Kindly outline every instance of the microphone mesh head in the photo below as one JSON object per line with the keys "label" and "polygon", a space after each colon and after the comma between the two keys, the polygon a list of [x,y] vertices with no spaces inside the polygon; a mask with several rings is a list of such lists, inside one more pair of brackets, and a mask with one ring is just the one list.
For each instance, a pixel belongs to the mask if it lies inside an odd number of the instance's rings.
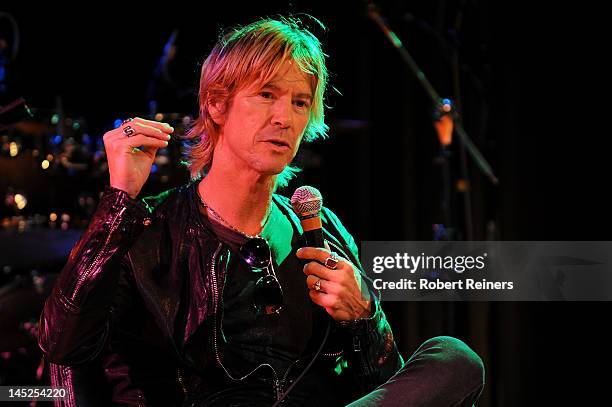
{"label": "microphone mesh head", "polygon": [[310,216],[314,215],[318,216],[321,210],[323,201],[321,193],[316,188],[309,186],[302,186],[297,188],[291,198],[291,203],[294,211],[298,217]]}

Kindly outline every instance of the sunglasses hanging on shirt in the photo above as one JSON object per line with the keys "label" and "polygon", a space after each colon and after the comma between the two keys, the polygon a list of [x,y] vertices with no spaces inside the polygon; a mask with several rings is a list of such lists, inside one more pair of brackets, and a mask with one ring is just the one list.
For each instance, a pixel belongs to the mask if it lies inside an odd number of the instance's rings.
{"label": "sunglasses hanging on shirt", "polygon": [[264,272],[265,274],[256,281],[253,297],[253,303],[255,310],[258,315],[265,315],[278,314],[282,308],[283,304],[283,294],[281,286],[275,274],[270,247],[266,240],[262,238],[257,237],[248,240],[239,248],[239,253],[243,260],[251,267],[253,272],[258,273]]}

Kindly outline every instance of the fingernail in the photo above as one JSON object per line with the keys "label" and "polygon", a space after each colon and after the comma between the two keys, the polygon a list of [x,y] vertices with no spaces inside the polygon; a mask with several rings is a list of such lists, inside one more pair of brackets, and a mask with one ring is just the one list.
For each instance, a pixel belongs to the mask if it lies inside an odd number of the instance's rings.
{"label": "fingernail", "polygon": [[301,248],[296,251],[296,255],[297,255],[301,254],[302,250]]}
{"label": "fingernail", "polygon": [[165,143],[165,146],[168,146],[168,141],[163,142]]}
{"label": "fingernail", "polygon": [[169,135],[167,135],[167,139],[170,140],[171,138],[171,136]]}

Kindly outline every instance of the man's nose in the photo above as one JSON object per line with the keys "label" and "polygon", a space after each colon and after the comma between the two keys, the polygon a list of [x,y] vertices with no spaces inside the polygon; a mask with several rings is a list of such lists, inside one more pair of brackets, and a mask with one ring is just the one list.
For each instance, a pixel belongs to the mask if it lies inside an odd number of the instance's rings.
{"label": "man's nose", "polygon": [[272,118],[272,125],[281,127],[282,128],[289,128],[292,124],[292,102],[291,98],[281,97],[276,100],[273,107]]}

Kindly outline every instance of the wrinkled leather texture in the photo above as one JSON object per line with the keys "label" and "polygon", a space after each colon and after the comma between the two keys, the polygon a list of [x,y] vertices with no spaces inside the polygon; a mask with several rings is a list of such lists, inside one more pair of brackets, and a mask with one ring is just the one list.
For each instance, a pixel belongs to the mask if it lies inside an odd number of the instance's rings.
{"label": "wrinkled leather texture", "polygon": [[[84,370],[89,366],[99,366],[111,390],[114,404],[135,406],[148,405],[179,405],[187,393],[206,391],[207,377],[202,377],[204,368],[215,362],[214,329],[218,333],[220,318],[215,317],[215,301],[222,295],[225,267],[231,253],[201,221],[196,190],[196,182],[141,201],[133,200],[123,191],[107,188],[88,228],[72,251],[40,318],[39,345],[47,360],[65,374],[55,377],[79,393],[74,376],[65,372]],[[395,344],[391,330],[369,281],[364,275],[372,293],[373,311],[371,318],[362,320],[348,328],[334,327],[325,352],[342,351],[342,359],[333,362],[345,363],[346,393],[355,396],[365,394],[387,380],[404,364]],[[340,255],[350,260],[361,270],[355,242],[332,212],[324,208],[322,214],[324,237]],[[291,221],[302,231],[287,198],[275,195],[274,200],[286,209]]]}

